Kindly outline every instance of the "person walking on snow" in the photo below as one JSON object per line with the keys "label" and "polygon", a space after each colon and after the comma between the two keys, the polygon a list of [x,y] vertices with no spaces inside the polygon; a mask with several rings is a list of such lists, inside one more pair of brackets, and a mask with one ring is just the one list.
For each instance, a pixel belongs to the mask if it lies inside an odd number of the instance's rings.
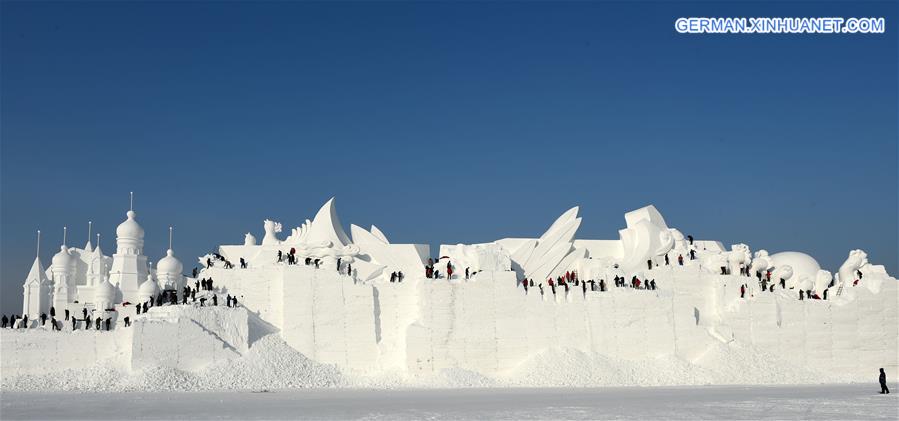
{"label": "person walking on snow", "polygon": [[880,368],[879,381],[881,387],[881,391],[880,394],[889,394],[890,392],[887,386],[886,381],[886,376],[885,372],[883,368]]}

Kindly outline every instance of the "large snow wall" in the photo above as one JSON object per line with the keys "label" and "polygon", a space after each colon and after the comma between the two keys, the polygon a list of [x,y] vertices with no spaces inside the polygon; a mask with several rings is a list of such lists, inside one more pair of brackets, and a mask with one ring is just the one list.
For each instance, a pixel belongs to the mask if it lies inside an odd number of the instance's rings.
{"label": "large snow wall", "polygon": [[480,272],[469,281],[453,280],[408,279],[402,283],[354,283],[351,278],[329,270],[300,266],[282,266],[251,270],[214,269],[208,273],[261,317],[278,328],[287,343],[312,359],[346,368],[371,372],[397,368],[420,374],[448,368],[462,368],[490,375],[508,371],[538,354],[554,348],[568,348],[624,359],[639,359],[673,355],[692,362],[723,342],[735,341],[754,346],[803,367],[843,373],[865,379],[872,367],[885,367],[892,376],[897,374],[897,286],[894,280],[885,281],[879,294],[855,287],[854,299],[798,300],[793,290],[776,290],[740,300],[739,285],[748,281],[744,276],[710,274],[695,267],[663,267],[644,272],[646,277],[655,279],[660,289],[652,291],[610,287],[608,292],[591,292],[572,286],[567,294],[561,286],[554,296],[547,287],[543,296],[536,287],[526,293],[516,283],[514,271]]}
{"label": "large snow wall", "polygon": [[129,371],[146,368],[167,367],[190,371],[199,370],[213,363],[235,359],[248,350],[248,314],[244,308],[175,306],[152,307],[148,312],[136,317],[131,327],[120,326],[110,331],[89,329],[72,331],[70,324],[64,323],[62,332],[53,332],[49,326],[27,329],[0,329],[0,371],[5,375],[19,375],[42,374],[68,369],[81,369],[99,366]]}

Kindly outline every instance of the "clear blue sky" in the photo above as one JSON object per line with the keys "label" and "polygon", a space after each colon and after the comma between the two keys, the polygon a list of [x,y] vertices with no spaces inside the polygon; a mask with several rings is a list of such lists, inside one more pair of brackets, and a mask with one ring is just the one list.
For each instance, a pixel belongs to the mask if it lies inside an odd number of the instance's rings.
{"label": "clear blue sky", "polygon": [[[189,269],[200,255],[223,243],[240,243],[248,230],[261,235],[262,219],[272,218],[294,227],[335,194],[343,224],[378,225],[394,242],[447,243],[488,241],[506,236],[537,236],[569,206],[582,205],[581,238],[616,238],[625,212],[652,202],[670,224],[698,238],[747,243],[754,249],[806,251],[834,270],[853,247],[867,250],[871,259],[897,274],[897,3],[612,3],[172,3],[2,3],[0,22],[0,181],[0,279],[3,313],[21,311],[21,284],[33,259],[35,229],[44,231],[42,257],[46,265],[62,240],[62,225],[70,226],[70,245],[85,244],[88,219],[104,237],[103,248],[111,254],[115,227],[125,216],[129,191],[136,191],[136,209],[146,232],[146,253],[155,261],[165,254],[168,225],[175,225],[175,251]],[[682,16],[885,16],[887,35],[679,35],[673,21]]]}

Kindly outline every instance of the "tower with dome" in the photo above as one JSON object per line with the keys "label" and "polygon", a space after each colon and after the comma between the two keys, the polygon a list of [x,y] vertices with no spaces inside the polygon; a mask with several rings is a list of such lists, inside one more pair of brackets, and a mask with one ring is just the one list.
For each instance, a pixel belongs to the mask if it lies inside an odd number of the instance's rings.
{"label": "tower with dome", "polygon": [[38,255],[23,285],[23,313],[35,317],[54,308],[59,312],[67,309],[79,313],[83,307],[100,311],[113,309],[125,302],[138,303],[154,297],[163,290],[176,291],[184,286],[186,280],[182,273],[184,265],[175,257],[171,243],[171,227],[169,247],[164,257],[159,260],[156,270],[152,270],[143,249],[145,232],[136,219],[137,213],[131,208],[126,214],[126,218],[116,229],[116,252],[111,256],[104,255],[100,245],[100,234],[96,234],[96,245],[90,241],[91,234],[89,225],[87,242],[84,248],[70,247],[65,244],[65,228],[63,243],[57,253],[52,257],[50,266],[45,270]]}
{"label": "tower with dome", "polygon": [[116,230],[117,249],[113,256],[112,265],[110,269],[110,283],[117,286],[121,294],[122,302],[137,302],[140,284],[146,280],[149,273],[147,258],[143,253],[144,237],[144,230],[136,220],[136,212],[130,210],[126,213],[127,219],[118,226]]}

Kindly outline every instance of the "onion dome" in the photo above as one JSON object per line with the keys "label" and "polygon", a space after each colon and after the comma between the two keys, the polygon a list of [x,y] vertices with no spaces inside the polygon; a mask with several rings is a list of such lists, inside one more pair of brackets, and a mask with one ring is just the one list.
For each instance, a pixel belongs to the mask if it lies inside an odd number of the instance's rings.
{"label": "onion dome", "polygon": [[127,239],[142,240],[144,237],[144,230],[135,219],[136,215],[135,211],[127,211],[127,219],[116,228],[116,234],[119,239]]}
{"label": "onion dome", "polygon": [[116,287],[111,284],[108,278],[98,284],[95,289],[95,293],[94,298],[95,302],[99,304],[102,303],[107,305],[111,305],[115,299],[116,291]]}
{"label": "onion dome", "polygon": [[59,270],[69,270],[74,263],[74,259],[69,252],[66,246],[62,245],[59,252],[52,257],[52,261],[51,266]]}
{"label": "onion dome", "polygon": [[159,260],[157,264],[157,275],[164,274],[181,275],[183,271],[183,266],[181,262],[174,256],[172,249],[168,249],[165,257]]}
{"label": "onion dome", "polygon": [[138,296],[143,299],[154,298],[159,292],[158,286],[149,274],[147,278],[140,286],[138,292]]}

